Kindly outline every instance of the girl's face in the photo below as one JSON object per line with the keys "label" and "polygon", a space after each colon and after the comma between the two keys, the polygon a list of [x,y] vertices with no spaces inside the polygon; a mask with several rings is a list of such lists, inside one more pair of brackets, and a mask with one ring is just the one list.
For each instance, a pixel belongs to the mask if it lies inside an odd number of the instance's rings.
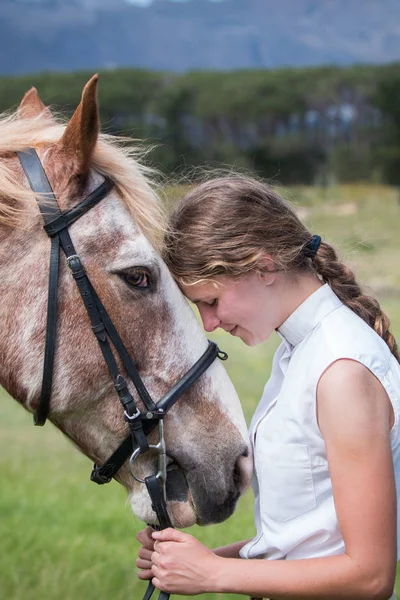
{"label": "girl's face", "polygon": [[210,333],[219,327],[239,338],[246,344],[251,346],[264,342],[279,325],[279,307],[274,299],[275,294],[271,290],[271,285],[276,277],[274,273],[268,272],[264,274],[258,273],[252,273],[239,280],[230,279],[225,277],[218,278],[215,282],[208,282],[185,286],[181,286],[183,292],[198,308],[205,330]]}

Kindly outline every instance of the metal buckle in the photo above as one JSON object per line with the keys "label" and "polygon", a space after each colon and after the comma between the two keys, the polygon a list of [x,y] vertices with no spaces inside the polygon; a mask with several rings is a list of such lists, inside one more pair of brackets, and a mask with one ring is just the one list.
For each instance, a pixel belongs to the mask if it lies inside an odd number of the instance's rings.
{"label": "metal buckle", "polygon": [[71,264],[73,260],[79,260],[80,263],[80,259],[79,255],[75,254],[73,255],[71,255],[66,258],[67,262],[69,267],[72,268]]}
{"label": "metal buckle", "polygon": [[136,407],[136,411],[134,415],[129,415],[126,410],[124,410],[124,414],[126,422],[127,421],[132,421],[136,419],[141,414],[139,409],[137,408]]}
{"label": "metal buckle", "polygon": [[80,259],[79,255],[75,254],[74,255],[70,255],[66,260],[69,267],[70,268],[75,279],[82,276],[84,272],[84,269]]}

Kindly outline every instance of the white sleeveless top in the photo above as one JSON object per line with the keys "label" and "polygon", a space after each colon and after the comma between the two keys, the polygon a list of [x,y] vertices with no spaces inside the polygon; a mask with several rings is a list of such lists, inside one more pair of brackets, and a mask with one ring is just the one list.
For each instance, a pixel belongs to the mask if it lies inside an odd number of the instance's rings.
{"label": "white sleeveless top", "polygon": [[[255,474],[254,479],[256,537],[241,549],[241,558],[298,559],[328,556],[345,553],[345,547],[336,516],[325,446],[316,418],[316,388],[321,375],[331,363],[342,358],[353,359],[365,365],[382,383],[393,406],[395,420],[391,435],[397,494],[400,499],[400,366],[383,340],[360,318],[342,303],[327,284],[320,288],[298,307],[278,330],[282,342],[274,356],[271,375],[250,426],[250,438],[253,445]],[[398,504],[398,540],[400,540],[400,513]]]}

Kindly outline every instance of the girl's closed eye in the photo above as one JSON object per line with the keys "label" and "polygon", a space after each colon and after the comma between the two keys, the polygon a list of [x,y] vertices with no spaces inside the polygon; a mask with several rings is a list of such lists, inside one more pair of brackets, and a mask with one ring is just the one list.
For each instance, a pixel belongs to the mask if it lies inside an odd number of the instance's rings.
{"label": "girl's closed eye", "polygon": [[211,300],[197,300],[193,301],[194,304],[199,307],[204,306],[209,307],[213,307],[217,305],[219,299],[215,298]]}

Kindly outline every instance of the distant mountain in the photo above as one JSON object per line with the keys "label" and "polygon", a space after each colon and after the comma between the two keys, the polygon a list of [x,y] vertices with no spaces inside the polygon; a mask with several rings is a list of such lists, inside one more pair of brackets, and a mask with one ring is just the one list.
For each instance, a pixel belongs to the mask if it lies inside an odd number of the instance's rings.
{"label": "distant mountain", "polygon": [[155,0],[149,7],[141,7],[122,0],[0,0],[0,74],[19,74],[39,71],[97,69],[135,66],[150,69],[178,71],[202,69],[270,68],[284,66],[307,66],[325,64],[348,65],[354,63],[383,63],[400,59],[400,0],[278,0],[242,0],[174,2],[166,0]]}

